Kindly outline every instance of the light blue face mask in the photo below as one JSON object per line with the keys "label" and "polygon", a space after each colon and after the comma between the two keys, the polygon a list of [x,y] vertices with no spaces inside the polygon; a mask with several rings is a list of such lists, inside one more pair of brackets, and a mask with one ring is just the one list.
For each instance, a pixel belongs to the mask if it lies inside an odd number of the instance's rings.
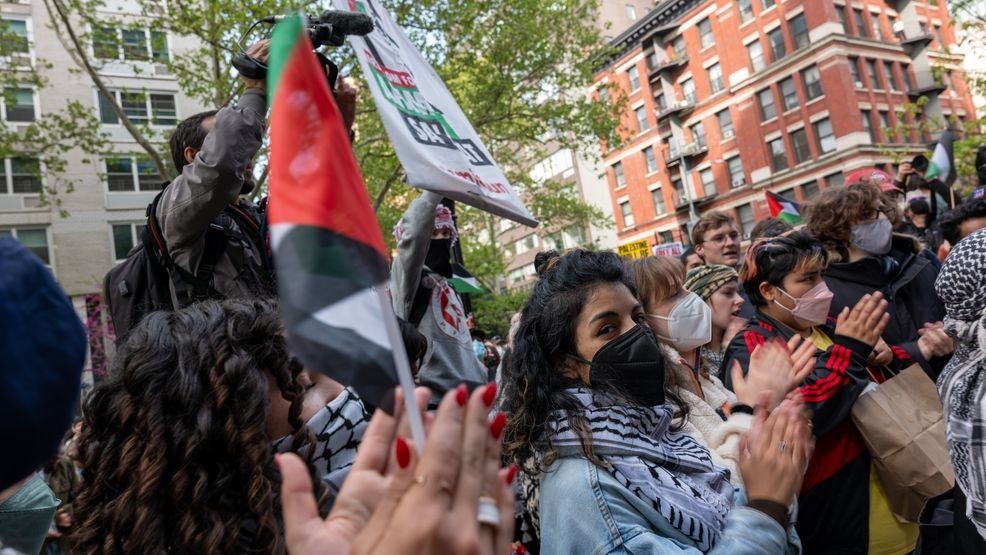
{"label": "light blue face mask", "polygon": [[56,510],[60,502],[41,478],[36,474],[29,479],[9,498],[0,505],[0,536],[3,540],[3,545],[23,553],[39,553]]}
{"label": "light blue face mask", "polygon": [[481,341],[477,340],[473,340],[473,346],[474,352],[479,359],[481,360],[485,357],[486,353],[486,349],[485,344]]}

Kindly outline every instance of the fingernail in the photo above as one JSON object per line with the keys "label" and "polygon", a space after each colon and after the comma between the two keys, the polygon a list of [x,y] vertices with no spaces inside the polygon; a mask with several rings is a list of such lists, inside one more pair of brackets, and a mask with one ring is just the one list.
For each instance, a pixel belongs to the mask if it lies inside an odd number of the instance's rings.
{"label": "fingernail", "polygon": [[517,473],[517,468],[516,464],[511,464],[508,468],[508,470],[505,478],[507,485],[512,485]]}
{"label": "fingernail", "polygon": [[460,407],[464,407],[468,399],[468,390],[465,384],[460,384],[456,389],[456,401]]}
{"label": "fingernail", "polygon": [[409,466],[411,456],[409,446],[405,440],[401,436],[397,436],[395,440],[395,456],[398,464],[401,469],[405,469]]}
{"label": "fingernail", "polygon": [[498,440],[502,434],[504,428],[506,423],[506,417],[504,412],[498,412],[494,418],[490,425],[490,431],[493,438]]}
{"label": "fingernail", "polygon": [[274,453],[273,457],[276,465],[279,467],[281,466],[281,459],[280,461],[281,456],[280,453]]}
{"label": "fingernail", "polygon": [[486,390],[484,391],[482,400],[487,407],[491,407],[496,397],[497,390],[497,386],[495,382],[491,382],[486,386]]}

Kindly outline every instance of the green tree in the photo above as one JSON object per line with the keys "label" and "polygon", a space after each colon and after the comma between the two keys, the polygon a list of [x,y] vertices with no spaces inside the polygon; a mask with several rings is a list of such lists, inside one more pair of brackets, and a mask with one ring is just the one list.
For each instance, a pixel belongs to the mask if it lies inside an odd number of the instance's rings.
{"label": "green tree", "polygon": [[515,312],[520,311],[531,294],[527,291],[517,291],[508,293],[496,294],[487,293],[472,297],[473,310],[475,317],[475,324],[477,328],[484,331],[490,339],[495,336],[506,338],[508,334],[511,318]]}

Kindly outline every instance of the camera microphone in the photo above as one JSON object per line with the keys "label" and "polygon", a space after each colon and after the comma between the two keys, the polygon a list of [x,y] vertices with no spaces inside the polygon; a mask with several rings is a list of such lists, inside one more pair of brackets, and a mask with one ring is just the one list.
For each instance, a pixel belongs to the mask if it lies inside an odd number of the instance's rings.
{"label": "camera microphone", "polygon": [[332,10],[325,10],[319,18],[321,23],[331,25],[335,33],[346,35],[354,35],[363,36],[373,31],[374,27],[373,21],[369,16],[360,13]]}

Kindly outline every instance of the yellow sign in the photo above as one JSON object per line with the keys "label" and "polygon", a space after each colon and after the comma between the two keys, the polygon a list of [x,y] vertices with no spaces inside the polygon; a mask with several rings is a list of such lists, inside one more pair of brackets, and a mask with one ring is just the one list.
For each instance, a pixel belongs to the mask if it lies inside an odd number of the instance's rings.
{"label": "yellow sign", "polygon": [[618,246],[618,254],[624,258],[635,259],[643,258],[650,255],[650,247],[647,239],[643,239]]}

